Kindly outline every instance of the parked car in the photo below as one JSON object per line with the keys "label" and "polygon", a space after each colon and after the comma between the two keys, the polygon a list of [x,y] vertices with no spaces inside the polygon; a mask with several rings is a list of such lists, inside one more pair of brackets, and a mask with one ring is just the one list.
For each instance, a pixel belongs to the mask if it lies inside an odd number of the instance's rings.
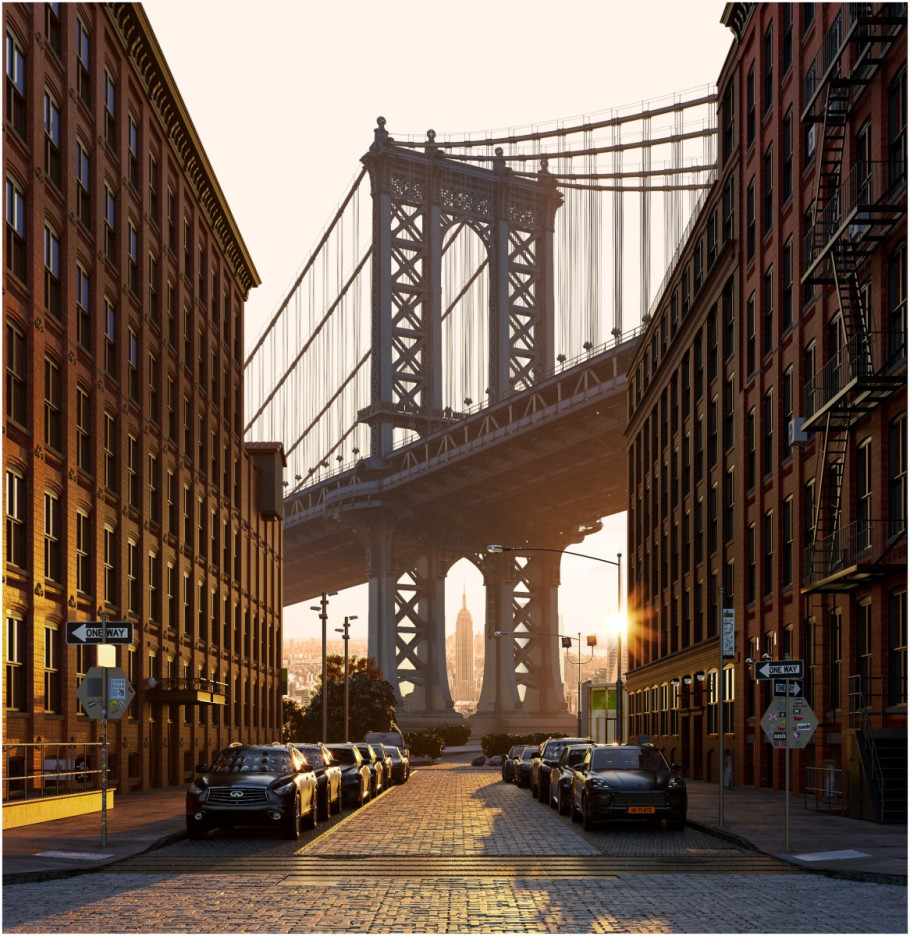
{"label": "parked car", "polygon": [[582,762],[588,749],[592,745],[586,744],[580,745],[569,745],[561,751],[557,764],[550,772],[550,788],[549,803],[552,808],[556,808],[561,815],[569,815],[571,808],[571,783],[574,772],[574,768]]}
{"label": "parked car", "polygon": [[356,746],[360,752],[363,759],[371,771],[371,796],[374,797],[379,795],[383,791],[384,771],[384,767],[372,745],[365,743],[358,743]]}
{"label": "parked car", "polygon": [[319,819],[325,819],[342,811],[342,774],[341,767],[334,760],[331,753],[322,742],[306,743],[294,743],[294,747],[304,755],[308,762],[313,766],[318,785]]}
{"label": "parked car", "polygon": [[390,746],[382,745],[390,757],[392,762],[391,781],[394,784],[405,784],[409,778],[410,766],[409,756],[407,752],[402,752],[397,746]]}
{"label": "parked car", "polygon": [[536,745],[524,746],[515,761],[514,783],[523,788],[529,788],[531,783],[531,767],[532,759],[539,754],[540,748]]}
{"label": "parked car", "polygon": [[186,795],[186,828],[190,839],[202,838],[211,828],[241,825],[269,825],[279,829],[286,839],[299,839],[302,824],[315,829],[318,815],[318,784],[313,768],[292,745],[247,745],[236,742],[221,751],[210,765],[200,764],[196,767],[198,775],[189,786]]}
{"label": "parked car", "polygon": [[684,828],[687,812],[687,792],[685,782],[679,775],[680,765],[669,765],[661,752],[651,744],[637,745],[595,745],[590,748],[581,764],[575,769],[571,784],[573,821],[582,821],[586,829],[592,829],[596,823],[611,820],[649,821],[666,820],[670,828]]}
{"label": "parked car", "polygon": [[514,782],[515,770],[515,761],[523,749],[525,745],[513,745],[502,759],[501,770],[502,780],[505,782]]}
{"label": "parked car", "polygon": [[390,748],[384,744],[376,743],[371,743],[383,768],[383,789],[389,789],[392,785],[392,759],[389,752]]}
{"label": "parked car", "polygon": [[371,769],[364,760],[357,746],[351,743],[336,743],[325,746],[342,770],[342,803],[355,807],[360,807],[371,799]]}
{"label": "parked car", "polygon": [[402,752],[409,752],[409,747],[400,730],[394,725],[390,730],[381,732],[377,731],[367,732],[364,737],[363,742],[371,744],[380,743],[384,745],[395,746],[399,748]]}
{"label": "parked car", "polygon": [[576,737],[568,738],[549,739],[541,745],[539,754],[532,759],[531,766],[531,778],[530,787],[532,796],[536,798],[542,803],[547,803],[549,795],[550,772],[556,765],[559,756],[563,748],[573,744],[592,743],[592,739]]}

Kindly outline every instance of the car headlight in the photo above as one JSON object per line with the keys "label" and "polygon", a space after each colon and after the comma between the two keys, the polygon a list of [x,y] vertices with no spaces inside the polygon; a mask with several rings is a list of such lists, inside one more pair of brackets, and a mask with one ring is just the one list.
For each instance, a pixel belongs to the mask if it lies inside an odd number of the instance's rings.
{"label": "car headlight", "polygon": [[287,779],[289,780],[279,781],[276,785],[272,787],[272,791],[278,796],[282,797],[290,795],[295,789],[296,785],[293,779]]}
{"label": "car headlight", "polygon": [[683,780],[677,777],[673,777],[668,781],[667,788],[669,790],[674,790],[676,791],[685,789],[685,784]]}
{"label": "car headlight", "polygon": [[208,787],[205,783],[197,783],[194,781],[188,786],[188,793],[195,796],[200,796],[207,791]]}
{"label": "car headlight", "polygon": [[598,790],[610,790],[611,788],[607,779],[602,777],[591,777],[589,781],[591,788]]}

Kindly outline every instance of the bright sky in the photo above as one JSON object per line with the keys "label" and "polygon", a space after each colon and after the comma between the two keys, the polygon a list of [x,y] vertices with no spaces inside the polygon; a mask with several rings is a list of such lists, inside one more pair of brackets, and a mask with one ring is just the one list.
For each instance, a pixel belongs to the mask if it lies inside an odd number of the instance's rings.
{"label": "bright sky", "polygon": [[[733,39],[719,21],[724,5],[720,0],[654,0],[643,7],[620,0],[579,0],[563,5],[534,0],[517,3],[465,0],[456,5],[413,0],[261,0],[254,4],[237,0],[145,0],[144,7],[262,281],[246,304],[246,344],[251,344],[274,313],[359,170],[359,158],[370,146],[377,116],[385,116],[391,135],[493,130],[585,115],[715,83]],[[616,568],[587,560],[563,558],[560,603],[564,632],[602,632],[616,604]],[[451,570],[447,585],[447,631],[453,631],[464,588],[477,631],[482,627],[484,600],[481,576],[464,561]],[[619,514],[575,550],[612,560],[625,551],[625,514]],[[366,637],[366,587],[344,591],[329,603],[330,629],[340,624],[344,615],[359,615],[351,634]],[[317,636],[319,621],[307,602],[284,611],[287,637]],[[593,621],[591,607],[605,612]]]}

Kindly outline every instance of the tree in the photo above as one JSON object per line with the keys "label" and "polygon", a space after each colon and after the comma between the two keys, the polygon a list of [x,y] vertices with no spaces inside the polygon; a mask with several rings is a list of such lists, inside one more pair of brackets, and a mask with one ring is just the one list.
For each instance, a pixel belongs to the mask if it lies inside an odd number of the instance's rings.
{"label": "tree", "polygon": [[[327,685],[325,694],[321,684],[310,700],[299,724],[293,727],[300,732],[298,737],[288,740],[338,742],[362,739],[367,731],[390,731],[395,719],[395,691],[382,675],[372,658],[352,657],[349,661],[349,737],[344,738],[344,697],[343,658],[338,655],[327,657]],[[328,738],[322,738],[322,709],[324,695],[328,701]]]}
{"label": "tree", "polygon": [[282,737],[285,742],[299,740],[304,726],[305,710],[304,706],[296,700],[285,697],[282,702]]}

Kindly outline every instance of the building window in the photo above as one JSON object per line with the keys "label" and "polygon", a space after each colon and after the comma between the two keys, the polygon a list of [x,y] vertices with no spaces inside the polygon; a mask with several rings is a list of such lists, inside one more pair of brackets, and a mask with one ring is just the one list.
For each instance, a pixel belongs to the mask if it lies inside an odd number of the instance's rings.
{"label": "building window", "polygon": [[88,152],[80,139],[76,147],[76,215],[81,224],[87,228],[91,227],[90,171],[90,164]]}
{"label": "building window", "polygon": [[140,610],[139,605],[139,581],[138,577],[139,573],[138,562],[138,544],[130,538],[127,544],[127,610],[132,613],[138,614]]}
{"label": "building window", "polygon": [[754,603],[756,595],[756,555],[755,532],[755,523],[749,525],[747,532],[746,543],[746,558],[747,562],[746,579],[746,601],[748,605]]}
{"label": "building window", "polygon": [[747,76],[746,88],[747,134],[747,148],[751,146],[754,142],[755,136],[755,111],[756,107],[755,94],[755,65],[754,61],[750,66]]}
{"label": "building window", "polygon": [[159,293],[160,286],[159,279],[159,269],[158,258],[153,254],[149,253],[148,274],[149,278],[148,287],[148,310],[150,319],[152,323],[156,328],[160,328],[160,316]]}
{"label": "building window", "polygon": [[8,468],[6,475],[6,490],[5,559],[6,563],[25,569],[28,565],[27,548],[27,529],[28,507],[27,485],[24,476]]}
{"label": "building window", "polygon": [[160,183],[158,161],[156,154],[150,151],[148,158],[148,184],[149,190],[148,205],[149,219],[158,227],[160,227],[160,210],[159,189]]}
{"label": "building window", "polygon": [[184,542],[188,545],[193,543],[194,532],[193,521],[193,501],[191,492],[189,486],[185,484],[183,488],[182,508],[183,512],[183,534]]}
{"label": "building window", "polygon": [[91,423],[91,406],[89,393],[83,386],[76,386],[76,410],[75,414],[76,432],[76,467],[83,471],[91,472],[92,468]]}
{"label": "building window", "polygon": [[764,516],[763,554],[764,558],[763,579],[763,594],[766,598],[772,594],[773,590],[774,547],[773,532],[773,511],[768,510]]}
{"label": "building window", "polygon": [[166,388],[166,405],[167,409],[166,420],[166,426],[167,438],[174,441],[176,437],[176,382],[173,374],[168,372]]}
{"label": "building window", "polygon": [[55,624],[45,623],[44,630],[44,703],[45,713],[58,714],[62,712],[62,675],[60,669],[60,630]]}
{"label": "building window", "polygon": [[167,625],[169,629],[176,630],[178,625],[178,611],[177,600],[178,602],[176,569],[173,562],[169,561],[167,565],[166,574],[166,581],[165,585],[166,589],[167,612]]}
{"label": "building window", "polygon": [[734,186],[735,176],[731,174],[724,185],[722,197],[722,237],[725,244],[732,240],[734,236],[735,214],[734,216],[735,200],[735,190]]}
{"label": "building window", "polygon": [[156,525],[160,525],[160,469],[158,457],[156,453],[149,453],[148,458],[149,513],[151,522]]}
{"label": "building window", "polygon": [[904,241],[889,257],[888,270],[887,358],[886,365],[890,368],[906,361],[907,355],[906,339],[907,333],[907,264],[907,245]]}
{"label": "building window", "polygon": [[139,492],[139,443],[137,438],[130,432],[128,436],[127,459],[127,496],[129,506],[135,509],[140,509]]}
{"label": "building window", "polygon": [[768,355],[773,351],[775,342],[774,325],[773,267],[769,267],[764,274],[763,286],[764,298],[764,329],[763,354]]}
{"label": "building window", "polygon": [[132,221],[129,220],[127,230],[128,252],[128,285],[131,295],[138,297],[139,293],[139,271],[138,256],[139,250],[138,233]]}
{"label": "building window", "polygon": [[115,98],[116,94],[115,83],[109,71],[105,70],[104,79],[104,117],[105,139],[108,146],[112,151],[117,152],[117,134],[115,110],[116,104]]}
{"label": "building window", "polygon": [[113,304],[109,298],[105,295],[104,304],[104,363],[106,373],[112,377],[116,377],[116,347],[115,338],[116,316]]}
{"label": "building window", "polygon": [[763,408],[764,438],[762,471],[764,476],[770,475],[774,467],[774,451],[773,442],[774,434],[773,411],[773,389],[768,389],[764,395]]}
{"label": "building window", "polygon": [[24,138],[26,133],[26,72],[24,55],[18,41],[9,31],[6,35],[6,103],[5,114],[6,120],[20,137]]}
{"label": "building window", "polygon": [[22,618],[7,614],[6,619],[5,662],[5,709],[15,711],[26,711],[28,695],[26,661],[27,645],[27,634],[25,622]]}
{"label": "building window", "polygon": [[889,489],[888,495],[889,513],[888,536],[893,537],[905,533],[907,526],[907,451],[906,414],[903,414],[889,425],[889,461],[888,465]]}
{"label": "building window", "polygon": [[90,278],[81,265],[77,264],[76,271],[76,298],[77,320],[77,341],[84,350],[91,350],[91,325],[90,302]]}
{"label": "building window", "polygon": [[725,450],[732,448],[734,440],[735,387],[735,380],[732,375],[725,383],[724,392],[723,435],[723,446]]}
{"label": "building window", "polygon": [[189,220],[185,215],[184,220],[184,275],[188,280],[192,280],[193,267],[192,246],[192,227]]}
{"label": "building window", "polygon": [[149,416],[153,423],[158,424],[160,420],[159,371],[157,358],[153,353],[149,353],[148,362],[148,382]]}
{"label": "building window", "polygon": [[735,522],[734,508],[735,502],[734,473],[734,468],[730,467],[726,474],[724,484],[724,511],[723,534],[725,542],[729,542],[734,538]]}
{"label": "building window", "polygon": [[116,221],[116,200],[113,192],[106,183],[104,189],[104,225],[105,253],[107,260],[116,266],[117,262]]}
{"label": "building window", "polygon": [[806,543],[814,543],[815,539],[815,479],[811,479],[805,483],[804,491],[803,508],[804,512],[803,519],[803,529]]}
{"label": "building window", "polygon": [[92,541],[90,519],[86,511],[80,508],[76,513],[76,583],[77,591],[84,594],[93,592],[91,574],[91,556],[94,551]]}
{"label": "building window", "polygon": [[765,235],[772,229],[775,206],[773,192],[773,144],[766,149],[763,162],[763,184],[764,188],[763,207],[763,231]]}
{"label": "building window", "polygon": [[766,113],[770,110],[774,97],[773,62],[773,24],[769,24],[764,37],[763,50],[764,81],[763,86],[763,111]]}
{"label": "building window", "polygon": [[128,179],[131,186],[138,191],[139,187],[139,131],[134,117],[131,112],[128,116]]}
{"label": "building window", "polygon": [[177,483],[175,473],[170,467],[167,471],[166,488],[167,524],[167,533],[171,536],[176,536],[177,530]]}
{"label": "building window", "polygon": [[115,416],[109,411],[104,412],[104,437],[103,441],[104,455],[104,476],[105,486],[110,490],[115,491],[119,489],[117,474],[117,464],[116,455],[117,445]]}
{"label": "building window", "polygon": [[46,225],[44,229],[45,300],[45,307],[47,312],[59,320],[61,316],[60,248],[59,238],[55,231]]}
{"label": "building window", "polygon": [[888,685],[888,705],[893,706],[907,705],[907,669],[908,665],[907,646],[907,591],[902,589],[890,593],[888,597],[888,670],[889,674]]}
{"label": "building window", "polygon": [[725,162],[731,155],[733,150],[735,139],[735,97],[734,93],[735,87],[732,81],[724,94],[723,103],[723,154]]}
{"label": "building window", "polygon": [[793,3],[782,3],[781,8],[782,34],[782,56],[781,61],[782,73],[785,75],[792,66],[793,58]]}
{"label": "building window", "polygon": [[149,604],[149,616],[152,621],[162,624],[162,614],[160,584],[160,561],[157,552],[150,551],[148,555],[148,582]]}
{"label": "building window", "polygon": [[793,323],[793,240],[791,236],[785,244],[783,250],[783,282],[782,305],[782,327],[785,332]]}
{"label": "building window", "polygon": [[6,184],[6,268],[19,279],[24,282],[26,278],[26,225],[24,196],[16,183],[7,177]]}
{"label": "building window", "polygon": [[105,524],[103,536],[103,567],[104,577],[103,581],[104,601],[109,604],[115,604],[117,600],[117,587],[116,566],[118,559],[117,555],[116,534],[111,526]]}
{"label": "building window", "polygon": [[128,327],[127,358],[127,387],[129,398],[135,402],[139,403],[139,370],[138,366],[139,346],[139,342],[138,335],[134,332],[132,327]]}
{"label": "building window", "polygon": [[780,430],[782,455],[781,462],[790,456],[789,435],[788,428],[793,415],[793,378],[794,372],[792,364],[785,371],[782,377],[781,388],[781,409]]}
{"label": "building window", "polygon": [[789,495],[783,502],[782,509],[781,537],[782,541],[782,576],[781,587],[786,588],[793,584],[793,496]]}
{"label": "building window", "polygon": [[176,255],[177,246],[176,223],[176,197],[172,188],[168,184],[167,191],[167,231],[168,247],[172,256]]}
{"label": "building window", "polygon": [[754,374],[756,367],[756,332],[755,309],[755,294],[751,293],[747,303],[747,311],[746,332],[747,336],[746,345],[746,369],[747,375]]}
{"label": "building window", "polygon": [[62,448],[62,382],[60,369],[56,362],[49,358],[45,358],[44,367],[45,382],[44,395],[44,441],[47,446],[59,452]]}
{"label": "building window", "polygon": [[45,90],[44,101],[44,124],[45,138],[44,167],[46,175],[53,185],[59,189],[61,184],[60,118],[59,105],[49,92]]}
{"label": "building window", "polygon": [[859,552],[869,549],[872,544],[872,536],[871,523],[873,519],[872,504],[872,450],[871,439],[867,438],[857,447],[855,467],[856,471],[855,491],[856,497],[856,539],[855,548]]}
{"label": "building window", "polygon": [[784,205],[792,198],[793,190],[792,168],[793,164],[793,110],[791,106],[784,117],[782,132],[783,154],[783,160],[781,178],[781,191]]}
{"label": "building window", "polygon": [[77,92],[81,101],[86,107],[91,108],[89,37],[81,18],[77,17],[76,28]]}
{"label": "building window", "polygon": [[746,249],[746,257],[748,263],[754,259],[756,246],[755,213],[755,184],[754,179],[750,183],[747,190],[747,226]]}
{"label": "building window", "polygon": [[27,418],[27,348],[24,333],[8,319],[5,325],[5,352],[6,364],[5,409],[6,416],[24,426]]}
{"label": "building window", "polygon": [[755,409],[753,406],[747,414],[746,427],[747,461],[746,464],[746,490],[750,490],[754,489],[756,480],[756,456]]}
{"label": "building window", "polygon": [[888,95],[888,121],[889,183],[894,186],[904,182],[907,176],[906,161],[907,119],[907,73],[905,67],[890,85]]}

